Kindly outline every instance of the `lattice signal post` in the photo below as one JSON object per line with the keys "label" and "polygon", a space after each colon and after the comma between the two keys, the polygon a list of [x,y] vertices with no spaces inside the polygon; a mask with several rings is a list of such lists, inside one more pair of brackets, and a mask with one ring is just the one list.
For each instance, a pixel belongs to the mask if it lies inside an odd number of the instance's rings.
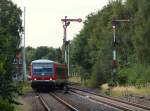
{"label": "lattice signal post", "polygon": [[112,21],[113,35],[113,52],[112,50],[113,54],[112,66],[113,70],[113,81],[115,81],[114,78],[117,68],[118,64],[117,66],[117,59],[116,54],[117,56],[116,51],[117,47],[116,34],[116,24],[119,22],[128,22],[131,20],[127,19],[123,19],[125,20],[121,19],[120,20],[118,19],[113,19]]}
{"label": "lattice signal post", "polygon": [[[67,16],[65,16],[65,18],[60,20],[63,22],[64,36],[63,40],[64,52],[64,62],[67,63],[68,63],[68,76],[69,76],[69,47],[70,41],[68,41],[66,40],[67,34],[67,26],[71,25],[70,24],[70,22],[80,22],[78,23],[82,22],[82,19],[81,18],[75,19],[67,19]],[[67,46],[68,48],[68,62],[67,61]]]}

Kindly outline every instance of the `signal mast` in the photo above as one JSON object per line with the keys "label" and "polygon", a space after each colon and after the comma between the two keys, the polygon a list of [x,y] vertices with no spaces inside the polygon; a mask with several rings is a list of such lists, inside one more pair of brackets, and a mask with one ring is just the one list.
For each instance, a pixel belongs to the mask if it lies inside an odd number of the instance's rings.
{"label": "signal mast", "polygon": [[112,50],[113,54],[113,58],[112,63],[113,72],[112,70],[113,74],[112,72],[113,76],[113,82],[115,82],[115,81],[114,77],[117,70],[117,65],[118,67],[117,62],[117,56],[116,58],[117,52],[116,54],[117,50],[116,52],[117,47],[116,34],[116,24],[119,22],[128,22],[131,20],[127,19],[113,19],[112,21],[113,35],[113,52]]}
{"label": "signal mast", "polygon": [[[67,34],[67,26],[71,25],[70,24],[70,22],[80,22],[78,23],[82,22],[82,19],[81,18],[75,19],[67,19],[67,16],[65,16],[65,18],[60,20],[63,22],[64,36],[63,40],[64,52],[64,62],[67,64],[68,63],[68,75],[69,77],[69,47],[70,41],[68,40],[69,41],[66,40]],[[68,49],[68,61],[67,63],[67,47]]]}

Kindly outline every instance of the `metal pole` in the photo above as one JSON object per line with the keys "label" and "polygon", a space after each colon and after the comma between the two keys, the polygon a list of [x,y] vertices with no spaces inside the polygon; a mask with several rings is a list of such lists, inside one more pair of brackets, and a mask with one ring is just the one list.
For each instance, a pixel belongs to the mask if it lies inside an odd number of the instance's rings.
{"label": "metal pole", "polygon": [[113,22],[113,52],[112,50],[113,55],[112,68],[113,66],[112,74],[112,78],[113,84],[111,85],[115,85],[116,83],[115,82],[115,78],[117,69],[117,65],[116,54],[116,44],[117,46],[116,42],[117,44],[116,39],[116,22]]}
{"label": "metal pole", "polygon": [[113,33],[113,59],[112,63],[113,71],[113,82],[115,82],[115,76],[117,69],[117,52],[116,54],[117,50],[116,52],[117,45],[116,36],[116,23],[119,22],[129,22],[129,19],[124,20],[126,19],[123,20],[121,19],[122,20],[118,19],[114,19],[113,21],[112,19]]}
{"label": "metal pole", "polygon": [[117,72],[116,71],[116,63],[117,65],[116,58],[116,24],[114,22],[113,27],[113,73]]}
{"label": "metal pole", "polygon": [[62,23],[63,21],[64,34],[64,40],[63,38],[64,46],[64,59],[66,64],[67,62],[67,51],[66,47],[68,46],[66,44],[67,40],[66,42],[67,32],[67,26],[69,26],[70,22],[82,22],[82,19],[81,18],[75,19],[67,19],[67,16],[65,16],[65,19],[61,19]]}
{"label": "metal pole", "polygon": [[24,7],[24,35],[23,33],[24,37],[23,50],[23,80],[26,80],[26,63],[25,50],[25,19],[26,7]]}
{"label": "metal pole", "polygon": [[70,63],[69,58],[69,43],[68,45],[68,76],[70,76],[70,64],[69,61]]}
{"label": "metal pole", "polygon": [[[67,19],[67,16],[65,16],[65,19],[61,19],[62,23],[63,21],[64,36],[63,42],[64,44],[64,60],[66,61],[64,61],[68,66],[68,77],[69,75],[70,68],[69,65],[70,65],[69,60],[69,41],[66,40],[67,34],[67,26],[69,26],[70,22],[80,22],[83,20],[81,18],[75,19]],[[68,51],[67,49],[68,47]],[[68,52],[68,56],[67,54]],[[68,58],[68,62],[67,60]]]}
{"label": "metal pole", "polygon": [[[63,26],[64,30],[64,49],[65,47],[64,51],[64,55],[65,63],[67,63],[67,57],[66,44],[67,31],[67,27],[66,20]],[[65,19],[67,19],[67,16],[65,16]]]}

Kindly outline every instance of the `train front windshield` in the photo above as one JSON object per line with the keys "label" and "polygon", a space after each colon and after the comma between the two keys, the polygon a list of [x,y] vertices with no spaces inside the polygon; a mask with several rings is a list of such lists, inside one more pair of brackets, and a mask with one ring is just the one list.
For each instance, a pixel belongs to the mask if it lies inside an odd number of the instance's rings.
{"label": "train front windshield", "polygon": [[46,76],[52,76],[54,74],[53,65],[54,64],[48,63],[33,63],[32,66],[33,75],[37,75]]}

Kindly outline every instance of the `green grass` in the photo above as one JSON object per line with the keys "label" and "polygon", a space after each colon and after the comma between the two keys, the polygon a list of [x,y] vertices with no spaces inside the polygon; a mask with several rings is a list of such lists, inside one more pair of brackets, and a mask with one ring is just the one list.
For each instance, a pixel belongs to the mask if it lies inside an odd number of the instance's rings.
{"label": "green grass", "polygon": [[23,94],[27,93],[28,92],[32,91],[31,82],[29,81],[25,81],[23,84],[23,88],[22,91],[23,89]]}

